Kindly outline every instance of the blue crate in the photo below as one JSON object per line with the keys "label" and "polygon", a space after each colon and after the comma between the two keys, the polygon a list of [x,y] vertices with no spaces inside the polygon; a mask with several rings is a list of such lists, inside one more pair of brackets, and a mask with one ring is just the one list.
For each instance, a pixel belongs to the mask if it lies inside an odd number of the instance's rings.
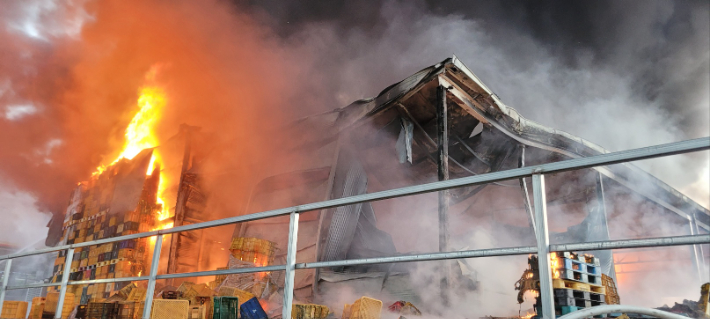
{"label": "blue crate", "polygon": [[[586,291],[570,289],[554,288],[556,289],[553,289],[555,298],[556,297],[560,297],[580,299],[591,300],[595,300],[597,299],[592,299],[591,294],[590,292]],[[602,297],[603,299],[603,294]]]}
{"label": "blue crate", "polygon": [[240,308],[240,314],[242,319],[268,319],[267,315],[259,303],[255,296],[242,304]]}

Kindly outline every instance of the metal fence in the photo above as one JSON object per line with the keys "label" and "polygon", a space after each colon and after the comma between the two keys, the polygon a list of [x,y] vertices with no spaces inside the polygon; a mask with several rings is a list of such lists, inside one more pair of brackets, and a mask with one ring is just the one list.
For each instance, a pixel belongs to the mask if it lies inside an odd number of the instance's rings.
{"label": "metal fence", "polygon": [[[55,318],[60,318],[65,297],[67,285],[80,285],[148,280],[143,319],[149,319],[157,279],[165,279],[276,271],[285,271],[283,318],[290,319],[293,301],[294,279],[296,269],[309,269],[330,267],[402,262],[430,261],[482,257],[539,254],[538,263],[543,319],[555,318],[553,301],[552,278],[550,267],[550,253],[574,250],[598,250],[651,247],[710,244],[710,235],[697,235],[697,224],[693,216],[688,217],[692,235],[683,236],[634,239],[551,245],[549,241],[545,191],[545,175],[555,173],[686,153],[710,149],[710,137],[697,139],[587,157],[467,177],[330,200],[263,212],[148,232],[49,248],[15,254],[0,256],[0,262],[6,262],[0,290],[0,310],[1,312],[6,290],[56,286],[60,289]],[[526,177],[532,177],[537,246],[530,246],[460,251],[359,259],[303,263],[296,263],[298,224],[300,213],[316,210],[457,188]],[[290,216],[286,264],[269,266],[157,275],[163,237],[169,234],[251,221],[286,215]],[[157,236],[149,276],[73,281],[69,283],[69,274],[75,248],[148,237]],[[7,286],[12,260],[16,258],[53,252],[66,250],[66,256],[61,282],[11,286]]]}

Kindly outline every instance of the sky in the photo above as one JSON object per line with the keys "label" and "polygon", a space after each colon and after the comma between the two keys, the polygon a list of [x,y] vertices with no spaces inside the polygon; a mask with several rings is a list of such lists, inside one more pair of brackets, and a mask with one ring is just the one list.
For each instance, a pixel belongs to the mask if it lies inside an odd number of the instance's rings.
{"label": "sky", "polygon": [[[190,90],[189,81],[203,78],[216,84],[191,95],[185,93],[184,101],[231,105],[245,92],[247,78],[254,78],[253,90],[269,88],[278,93],[253,113],[258,115],[268,111],[283,113],[283,121],[342,107],[355,100],[373,96],[388,85],[455,54],[506,103],[531,120],[572,133],[613,151],[708,136],[710,132],[710,3],[706,1],[439,1],[204,1],[200,2],[151,0],[138,3],[107,1],[10,0],[0,3],[0,160],[0,205],[3,214],[18,222],[0,227],[0,241],[18,242],[26,240],[19,233],[42,233],[51,213],[62,212],[72,187],[112,155],[132,114],[131,102],[148,68],[162,64],[182,92]],[[710,202],[708,153],[642,162],[640,166],[707,207]],[[220,111],[195,121],[237,117]],[[168,115],[171,126],[186,119]],[[193,61],[201,70],[182,67]]]}

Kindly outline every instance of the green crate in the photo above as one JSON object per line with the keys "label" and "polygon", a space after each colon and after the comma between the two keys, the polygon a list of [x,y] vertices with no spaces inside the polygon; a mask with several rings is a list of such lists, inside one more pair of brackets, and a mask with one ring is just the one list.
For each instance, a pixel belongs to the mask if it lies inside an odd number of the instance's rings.
{"label": "green crate", "polygon": [[213,314],[213,319],[237,319],[239,311],[238,304],[238,297],[220,296],[222,297],[214,297]]}

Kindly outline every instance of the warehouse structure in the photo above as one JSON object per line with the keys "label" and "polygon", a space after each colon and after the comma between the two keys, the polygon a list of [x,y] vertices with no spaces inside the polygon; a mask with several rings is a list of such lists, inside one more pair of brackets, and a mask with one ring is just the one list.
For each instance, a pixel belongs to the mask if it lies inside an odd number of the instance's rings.
{"label": "warehouse structure", "polygon": [[[407,186],[471,176],[608,153],[604,149],[577,137],[531,122],[501,102],[456,56],[422,70],[382,91],[377,97],[358,101],[338,110],[301,119],[287,130],[309,132],[290,146],[308,159],[291,166],[270,167],[262,180],[247,194],[238,194],[243,206],[229,210],[231,216],[371,193]],[[710,212],[656,178],[628,163],[559,173],[546,179],[550,215],[569,216],[559,223],[551,219],[551,243],[580,243],[630,237],[626,234],[614,234],[614,217],[641,212],[675,226],[663,234],[653,233],[654,229],[637,229],[634,236],[685,235],[673,232],[682,228],[688,235],[705,234],[710,230]],[[159,228],[156,212],[163,210],[156,197],[159,182],[158,169],[146,176],[153,150],[146,150],[131,160],[122,161],[73,192],[56,244],[62,245],[134,234]],[[499,239],[502,246],[521,246],[538,239],[530,179],[522,178],[515,182],[507,181],[441,191],[435,200],[421,206],[417,216],[425,216],[431,228],[433,246],[420,249],[448,252],[464,249],[465,235],[473,227],[484,227],[494,232],[514,235]],[[298,262],[323,262],[391,256],[412,251],[392,228],[377,220],[402,220],[400,227],[418,227],[407,222],[411,213],[404,198],[387,202],[365,202],[307,213],[299,220]],[[238,223],[233,232],[216,234],[195,231],[173,234],[167,243],[166,267],[169,274],[213,270],[218,267],[233,268],[289,264],[289,217],[284,216]],[[294,299],[306,302],[321,302],[323,296],[358,282],[362,292],[377,289],[406,300],[416,300],[419,293],[409,283],[407,265],[390,263],[382,265],[359,265],[309,269],[296,272],[293,281]],[[70,269],[69,281],[134,277],[149,273],[151,239],[144,238],[75,249],[70,266],[65,266],[66,256],[57,257],[53,282],[62,282],[64,269]],[[175,188],[175,206],[170,208],[174,226],[188,226],[227,214],[210,212],[223,207],[201,184],[206,174],[200,161],[209,161],[209,152],[199,148],[200,130],[184,126],[180,132],[182,154],[172,161],[180,163]],[[258,238],[276,244],[272,259],[252,263],[220,249],[229,248],[233,238]],[[441,268],[443,300],[450,289],[476,290],[475,270],[461,262]],[[116,284],[75,285],[71,288],[76,304],[110,297],[128,283]],[[286,289],[282,271],[266,277],[251,276],[250,292],[264,299]],[[708,249],[693,244],[684,258],[701,280],[707,280]],[[612,251],[595,251],[604,274],[617,278]],[[230,280],[244,280],[244,276],[230,274],[231,278],[214,278],[210,288],[216,289]],[[180,279],[169,283],[178,287]]]}

